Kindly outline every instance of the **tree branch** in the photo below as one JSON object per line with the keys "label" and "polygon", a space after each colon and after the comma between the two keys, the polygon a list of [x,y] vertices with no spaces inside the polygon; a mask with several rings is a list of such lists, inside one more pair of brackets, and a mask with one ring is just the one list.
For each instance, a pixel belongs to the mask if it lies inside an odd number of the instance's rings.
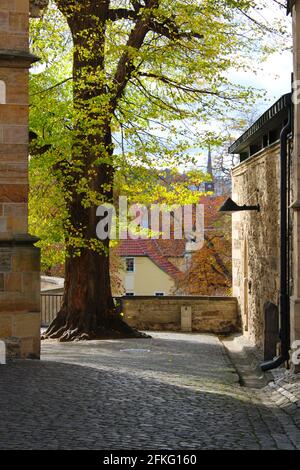
{"label": "tree branch", "polygon": [[66,18],[67,20],[75,15],[76,11],[76,0],[55,0],[55,2],[58,8],[61,12]]}
{"label": "tree branch", "polygon": [[128,82],[132,76],[132,74],[136,67],[132,57],[132,50],[138,51],[141,47],[147,34],[150,29],[149,27],[152,15],[151,10],[156,8],[159,4],[159,0],[148,0],[145,7],[144,7],[141,16],[140,14],[130,34],[126,45],[126,49],[119,61],[114,78],[114,82],[116,85],[116,90],[115,95],[111,101],[111,106],[114,110],[120,97],[121,97]]}
{"label": "tree branch", "polygon": [[228,100],[232,100],[240,98],[237,96],[227,96],[224,94],[218,92],[214,92],[210,90],[200,89],[195,88],[183,85],[182,85],[178,82],[162,75],[158,75],[153,73],[140,72],[138,75],[142,77],[153,78],[169,85],[180,90],[187,92],[199,94],[204,94],[209,95],[216,96],[222,99]]}
{"label": "tree branch", "polygon": [[30,96],[34,96],[38,95],[43,94],[56,88],[73,79],[73,77],[68,77],[60,82],[48,88],[36,93],[34,93]]}
{"label": "tree branch", "polygon": [[187,112],[179,108],[172,105],[164,100],[160,97],[152,94],[149,90],[148,91],[137,77],[135,77],[140,86],[139,89],[144,95],[147,98],[160,103],[166,110],[171,110],[182,116],[186,116]]}
{"label": "tree branch", "polygon": [[253,23],[261,29],[269,33],[276,34],[274,35],[282,36],[276,29],[269,26],[260,22],[248,14],[241,8],[237,6],[236,5],[237,10],[244,16]]}
{"label": "tree branch", "polygon": [[216,251],[213,243],[210,239],[210,238],[205,235],[205,240],[207,244],[207,246],[210,250],[216,262],[222,270],[225,277],[229,279],[231,278],[231,274],[225,265],[220,255]]}
{"label": "tree branch", "polygon": [[139,11],[142,7],[142,6],[139,1],[135,0],[131,0],[131,3],[135,11]]}
{"label": "tree branch", "polygon": [[120,8],[118,9],[110,9],[108,14],[108,18],[113,21],[116,21],[122,19],[128,19],[135,20],[137,19],[139,10],[129,10],[124,8]]}
{"label": "tree branch", "polygon": [[161,23],[156,19],[152,18],[150,22],[150,29],[154,32],[164,36],[172,40],[177,40],[182,38],[186,38],[193,39],[191,38],[203,39],[203,35],[201,35],[195,32],[184,32],[179,29],[175,22],[170,19],[166,19]]}

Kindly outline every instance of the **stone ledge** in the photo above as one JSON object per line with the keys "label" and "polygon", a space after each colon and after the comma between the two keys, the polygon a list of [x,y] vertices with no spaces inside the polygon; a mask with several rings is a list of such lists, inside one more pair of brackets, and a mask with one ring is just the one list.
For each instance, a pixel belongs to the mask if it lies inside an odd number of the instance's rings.
{"label": "stone ledge", "polygon": [[0,245],[1,247],[6,246],[10,246],[8,247],[15,246],[24,246],[33,245],[39,241],[38,237],[27,234],[5,234],[5,238],[0,239]]}
{"label": "stone ledge", "polygon": [[179,300],[188,302],[189,300],[193,301],[197,301],[197,300],[201,301],[205,300],[209,302],[221,301],[232,302],[237,303],[237,298],[233,297],[211,296],[182,296],[166,295],[164,296],[131,296],[115,297],[116,300],[127,301],[127,300],[131,302],[141,300],[146,300],[153,301],[154,298],[156,301],[159,297],[159,301],[170,301],[174,300],[178,301]]}
{"label": "stone ledge", "polygon": [[17,60],[28,63],[29,65],[40,60],[38,57],[33,54],[29,52],[16,50],[10,50],[0,49],[0,61],[5,60]]}

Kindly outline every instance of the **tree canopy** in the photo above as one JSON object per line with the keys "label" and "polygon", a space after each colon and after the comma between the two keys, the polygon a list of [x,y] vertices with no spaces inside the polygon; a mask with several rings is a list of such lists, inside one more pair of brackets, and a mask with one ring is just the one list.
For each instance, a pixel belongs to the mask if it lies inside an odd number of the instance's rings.
{"label": "tree canopy", "polygon": [[[40,62],[31,75],[30,125],[32,130],[30,171],[31,185],[30,219],[32,230],[40,236],[45,266],[61,259],[61,254],[56,245],[65,239],[65,230],[69,231],[67,203],[71,186],[75,184],[85,206],[103,202],[104,195],[90,187],[90,176],[83,170],[82,157],[72,158],[72,145],[76,139],[86,139],[87,145],[91,146],[91,138],[96,132],[101,133],[101,126],[108,121],[112,134],[113,158],[98,144],[98,157],[94,164],[106,163],[113,167],[115,178],[109,184],[121,185],[123,193],[134,196],[126,183],[131,174],[145,176],[145,171],[159,171],[167,167],[183,167],[197,161],[195,150],[219,142],[213,130],[205,128],[205,123],[236,118],[236,110],[252,104],[257,96],[255,90],[230,82],[230,70],[252,69],[273,49],[280,47],[285,32],[280,22],[271,26],[261,16],[264,7],[275,3],[271,1],[195,0],[178,1],[174,0],[88,0],[84,2],[57,0],[51,2],[43,17],[31,22],[31,50],[40,57]],[[81,59],[88,58],[80,70],[80,85],[74,85],[73,54]],[[158,185],[155,192],[151,184],[143,185],[143,191],[137,191],[140,203],[144,196],[149,202],[149,194],[161,192],[163,185]],[[80,95],[80,88],[85,90],[85,107],[74,106],[73,93]],[[84,123],[80,130],[76,129],[76,121]],[[89,94],[95,87],[98,92]],[[74,179],[74,172],[80,176]]]}
{"label": "tree canopy", "polygon": [[[140,203],[152,195],[155,200],[172,200],[174,196],[159,173],[166,168],[185,168],[192,160],[193,149],[216,143],[215,131],[205,131],[205,124],[234,117],[237,110],[252,103],[255,97],[254,90],[235,84],[230,78],[232,70],[247,69],[255,60],[255,65],[272,50],[271,44],[276,47],[284,32],[279,24],[270,26],[261,16],[265,2],[253,0],[84,0],[57,0],[52,2],[43,18],[32,23],[32,51],[41,57],[41,62],[31,77],[31,229],[42,236],[43,252],[50,261],[58,255],[60,243],[66,248],[66,278],[63,305],[57,317],[47,331],[45,336],[67,340],[102,337],[114,331],[118,334],[136,335],[118,316],[112,300],[109,266],[109,240],[98,240],[95,233],[97,222],[96,209],[99,204],[113,202],[116,192],[127,194]],[[181,185],[173,185],[178,199],[184,203],[189,197],[186,181]],[[133,191],[138,182],[143,190]]]}

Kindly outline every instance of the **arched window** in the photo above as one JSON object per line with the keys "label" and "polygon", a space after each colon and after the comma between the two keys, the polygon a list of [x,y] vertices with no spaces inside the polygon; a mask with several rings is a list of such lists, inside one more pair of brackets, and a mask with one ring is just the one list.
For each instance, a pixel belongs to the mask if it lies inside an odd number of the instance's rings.
{"label": "arched window", "polygon": [[0,80],[0,104],[6,104],[6,85],[4,81],[2,80]]}

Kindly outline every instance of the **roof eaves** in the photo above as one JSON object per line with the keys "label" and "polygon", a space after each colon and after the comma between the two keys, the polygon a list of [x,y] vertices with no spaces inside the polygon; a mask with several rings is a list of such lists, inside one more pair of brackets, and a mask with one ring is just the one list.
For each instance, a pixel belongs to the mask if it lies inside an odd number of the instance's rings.
{"label": "roof eaves", "polygon": [[257,133],[262,130],[264,126],[277,116],[278,114],[291,105],[291,93],[289,93],[284,95],[265,112],[253,125],[249,128],[230,146],[228,150],[230,154],[240,153],[240,148],[253,138],[254,138]]}

